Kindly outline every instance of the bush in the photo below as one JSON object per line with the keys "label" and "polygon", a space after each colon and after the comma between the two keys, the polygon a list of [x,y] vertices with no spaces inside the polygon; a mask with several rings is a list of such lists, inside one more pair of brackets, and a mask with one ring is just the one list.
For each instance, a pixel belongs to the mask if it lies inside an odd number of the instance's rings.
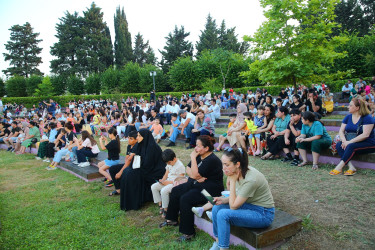
{"label": "bush", "polygon": [[57,75],[59,76],[54,75],[56,76],[51,76],[50,80],[53,87],[53,90],[56,95],[61,95],[65,94],[67,87],[68,78],[67,77],[63,75]]}
{"label": "bush", "polygon": [[26,89],[26,81],[24,77],[18,76],[16,75],[12,77],[7,81],[5,86],[6,90],[8,96],[13,97],[23,97],[27,96]]}
{"label": "bush", "polygon": [[101,75],[98,73],[92,73],[94,74],[90,74],[86,79],[85,87],[86,93],[91,94],[100,94],[101,90]]}
{"label": "bush", "polygon": [[33,96],[35,92],[38,87],[38,85],[42,83],[43,79],[43,77],[39,75],[32,75],[31,77],[26,79],[26,90],[27,96]]}
{"label": "bush", "polygon": [[5,94],[6,93],[5,90],[4,82],[2,78],[0,78],[0,97],[3,97]]}
{"label": "bush", "polygon": [[69,77],[68,80],[67,84],[69,93],[73,94],[74,95],[80,95],[84,93],[84,82],[78,77],[73,75]]}

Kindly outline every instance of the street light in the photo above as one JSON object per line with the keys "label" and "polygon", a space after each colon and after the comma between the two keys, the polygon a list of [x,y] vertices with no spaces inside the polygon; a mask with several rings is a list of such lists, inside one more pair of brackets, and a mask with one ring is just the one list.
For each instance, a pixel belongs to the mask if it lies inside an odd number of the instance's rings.
{"label": "street light", "polygon": [[153,88],[155,91],[155,81],[156,71],[152,71],[149,73],[151,74],[149,75],[153,77]]}

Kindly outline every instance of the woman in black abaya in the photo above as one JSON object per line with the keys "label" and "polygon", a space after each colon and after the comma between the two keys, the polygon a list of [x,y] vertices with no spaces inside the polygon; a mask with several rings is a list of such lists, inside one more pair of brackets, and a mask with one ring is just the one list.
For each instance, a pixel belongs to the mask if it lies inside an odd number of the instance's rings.
{"label": "woman in black abaya", "polygon": [[161,148],[156,143],[150,131],[146,129],[139,130],[137,139],[138,143],[136,151],[136,155],[140,155],[141,161],[140,168],[136,169],[129,167],[124,170],[121,181],[120,206],[122,210],[138,210],[146,201],[152,201],[151,185],[157,180],[161,179],[165,172],[165,168],[166,164],[161,159],[162,152]]}

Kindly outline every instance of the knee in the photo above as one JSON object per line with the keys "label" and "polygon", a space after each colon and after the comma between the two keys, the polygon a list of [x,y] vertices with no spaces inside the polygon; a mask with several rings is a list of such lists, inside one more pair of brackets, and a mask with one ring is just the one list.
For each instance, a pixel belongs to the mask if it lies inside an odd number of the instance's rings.
{"label": "knee", "polygon": [[216,215],[217,221],[228,221],[229,219],[228,213],[227,213],[226,209],[222,209],[218,211]]}
{"label": "knee", "polygon": [[161,195],[164,196],[168,196],[169,195],[171,191],[167,188],[162,188],[161,191]]}

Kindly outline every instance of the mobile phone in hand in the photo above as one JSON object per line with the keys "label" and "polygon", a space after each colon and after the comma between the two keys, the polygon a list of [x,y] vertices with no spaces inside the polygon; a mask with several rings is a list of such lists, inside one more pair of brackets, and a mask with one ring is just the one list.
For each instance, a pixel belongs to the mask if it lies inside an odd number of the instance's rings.
{"label": "mobile phone in hand", "polygon": [[213,198],[204,188],[201,192],[209,202],[213,205],[215,205],[215,203]]}

